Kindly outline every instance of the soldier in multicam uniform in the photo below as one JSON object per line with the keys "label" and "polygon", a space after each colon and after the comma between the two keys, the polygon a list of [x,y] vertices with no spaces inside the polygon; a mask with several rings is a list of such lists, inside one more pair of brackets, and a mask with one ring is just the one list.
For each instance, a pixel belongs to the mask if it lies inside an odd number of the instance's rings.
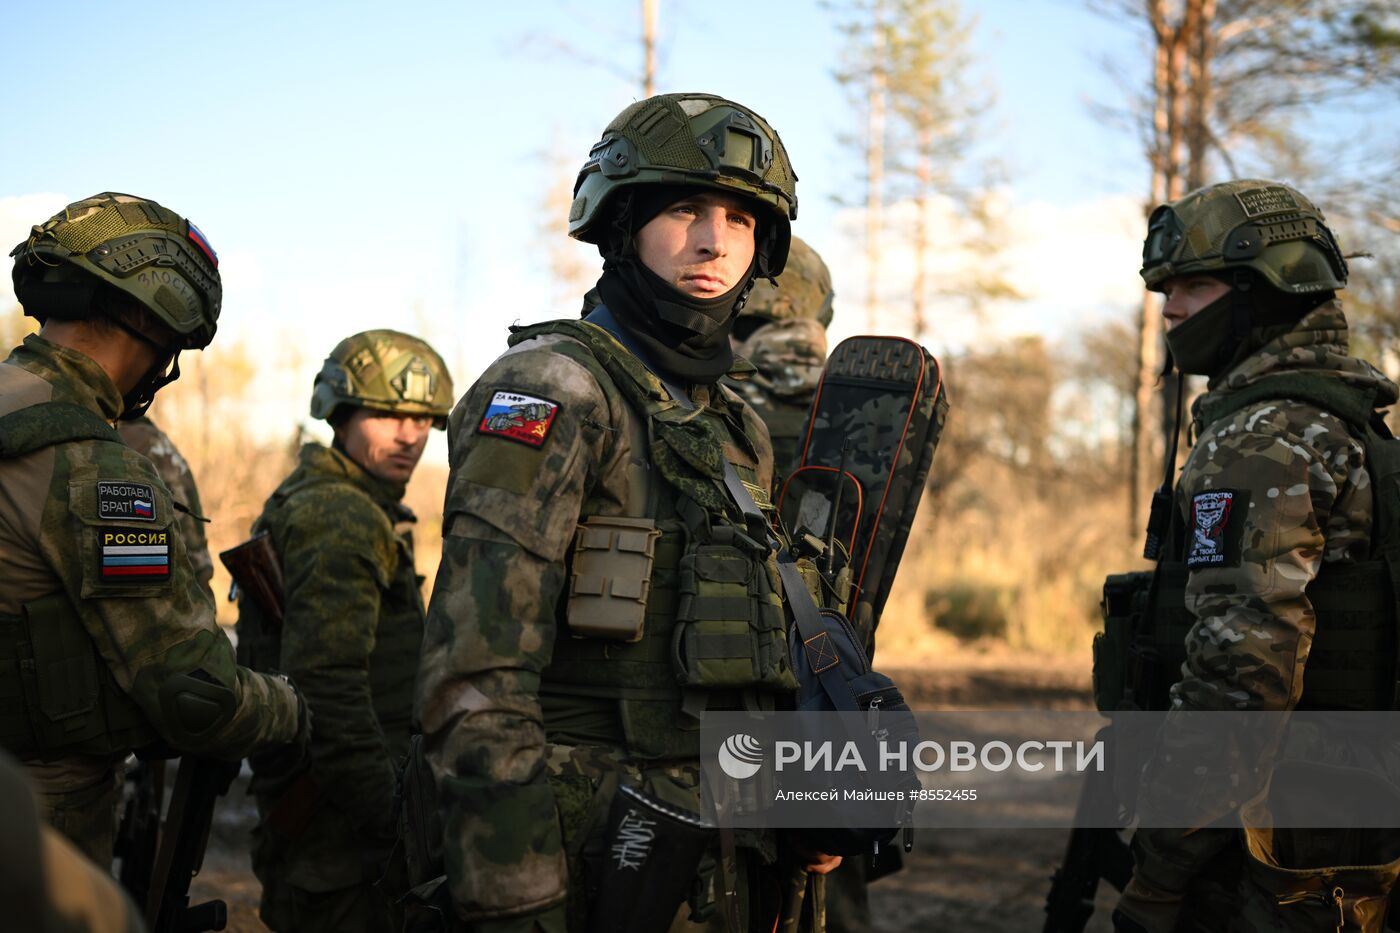
{"label": "soldier in multicam uniform", "polygon": [[214,569],[205,534],[203,510],[197,486],[189,464],[167,434],[147,414],[136,419],[119,421],[117,428],[123,442],[151,461],[172,495],[174,501],[180,503],[178,522],[188,558],[197,582],[211,600],[215,600],[211,583]]}
{"label": "soldier in multicam uniform", "polygon": [[422,636],[424,611],[410,532],[416,516],[401,501],[433,427],[444,428],[454,395],[451,378],[440,356],[425,341],[393,330],[374,330],[350,336],[335,347],[315,380],[310,413],[331,423],[336,437],[332,447],[306,443],[294,471],[271,495],[253,530],[270,534],[285,586],[283,619],[279,630],[254,600],[243,600],[238,626],[240,658],[254,668],[283,670],[295,678],[316,721],[307,766],[298,773],[265,775],[255,762],[252,786],[261,813],[252,864],[263,885],[261,916],[276,931],[399,931],[399,911],[377,881],[402,874],[389,857],[395,841],[395,767],[408,751],[414,682]]}
{"label": "soldier in multicam uniform", "polygon": [[[1394,638],[1392,612],[1374,612],[1359,631],[1354,618],[1343,620],[1350,646],[1329,643],[1335,590],[1373,590],[1379,607],[1395,600],[1383,573],[1357,578],[1374,558],[1373,494],[1364,441],[1373,410],[1396,402],[1397,388],[1370,364],[1347,354],[1347,322],[1334,293],[1345,285],[1347,266],[1319,210],[1293,188],[1267,181],[1239,180],[1200,189],[1152,214],[1141,271],[1148,287],[1164,293],[1168,348],[1181,372],[1210,376],[1208,391],[1192,407],[1197,438],[1177,485],[1165,560],[1183,568],[1177,577],[1158,571],[1156,607],[1184,604],[1193,621],[1186,639],[1186,660],[1170,693],[1170,710],[1388,709],[1393,699],[1393,651],[1370,651]],[[1342,930],[1377,930],[1386,891],[1349,889],[1333,898],[1314,892],[1326,865],[1356,865],[1357,840],[1341,830],[1276,831],[1271,851],[1251,829],[1241,847],[1239,830],[1208,828],[1195,830],[1143,829],[1134,838],[1136,869],[1113,918],[1119,930]],[[1146,826],[1156,803],[1194,783],[1172,773],[1171,755],[1159,752],[1147,769],[1138,805]],[[1303,866],[1287,864],[1288,849],[1322,859]],[[1263,889],[1286,877],[1300,895]],[[1171,735],[1189,743],[1189,720],[1180,726]]]}
{"label": "soldier in multicam uniform", "polygon": [[216,256],[195,226],[153,201],[106,192],[67,206],[13,250],[15,292],[26,312],[43,323],[0,367],[0,629],[0,691],[7,697],[0,721],[0,744],[27,764],[49,821],[101,866],[111,864],[121,761],[133,750],[163,741],[176,750],[231,760],[292,741],[306,725],[297,696],[287,680],[238,667],[232,646],[215,622],[213,605],[194,577],[170,492],[149,460],[124,446],[110,421],[142,415],[158,389],[177,377],[179,350],[204,348],[213,336],[222,296]]}
{"label": "soldier in multicam uniform", "polygon": [[746,379],[724,381],[752,406],[768,428],[774,452],[775,492],[798,464],[812,404],[828,351],[826,331],[832,321],[834,293],[829,269],[817,253],[801,239],[794,236],[786,268],[777,284],[759,279],[735,324],[732,337],[736,354],[753,364],[757,371]]}
{"label": "soldier in multicam uniform", "polygon": [[[635,103],[611,122],[579,175],[569,221],[571,236],[597,244],[606,264],[597,289],[603,303],[585,321],[562,320],[514,330],[508,351],[490,366],[453,411],[449,433],[451,474],[445,508],[443,557],[428,613],[417,708],[441,799],[447,878],[458,918],[476,930],[584,929],[589,913],[615,915],[630,905],[588,902],[582,865],[618,780],[683,811],[699,812],[698,714],[705,709],[771,708],[792,698],[794,685],[773,558],[743,534],[718,481],[730,461],[761,508],[771,508],[772,454],[766,431],[751,409],[717,381],[736,368],[729,337],[735,316],[755,277],[777,276],[787,257],[796,180],[776,132],[752,110],[702,94],[669,94]],[[771,930],[777,917],[775,865],[833,867],[840,859],[782,850],[771,834],[751,834],[723,864],[740,876],[737,899],[715,881],[717,851],[682,881],[693,893],[660,906],[666,917],[714,918],[713,893],[743,928]],[[696,410],[681,407],[641,358],[689,391]],[[537,417],[502,426],[494,417],[522,405],[538,405]],[[658,896],[647,888],[633,892],[639,902]]]}

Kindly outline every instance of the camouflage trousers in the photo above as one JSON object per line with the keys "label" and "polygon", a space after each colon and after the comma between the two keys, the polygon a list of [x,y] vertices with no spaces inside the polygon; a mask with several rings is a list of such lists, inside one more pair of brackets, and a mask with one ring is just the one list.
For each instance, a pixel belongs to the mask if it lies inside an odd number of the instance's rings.
{"label": "camouflage trousers", "polygon": [[399,933],[402,924],[401,911],[388,897],[377,888],[367,883],[325,892],[308,891],[284,882],[264,883],[259,915],[270,929],[279,933],[384,933]]}
{"label": "camouflage trousers", "polygon": [[59,793],[40,793],[36,795],[43,819],[68,839],[88,858],[105,870],[109,870],[112,864],[122,786],[122,776],[119,768],[114,768],[92,785],[77,790]]}

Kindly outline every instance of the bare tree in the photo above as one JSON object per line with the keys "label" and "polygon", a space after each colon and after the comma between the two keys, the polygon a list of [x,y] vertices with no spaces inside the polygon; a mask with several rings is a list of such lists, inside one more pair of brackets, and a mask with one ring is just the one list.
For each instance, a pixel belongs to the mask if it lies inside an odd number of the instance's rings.
{"label": "bare tree", "polygon": [[657,18],[659,0],[642,0],[642,11],[643,73],[643,96],[648,98],[656,94],[656,56]]}

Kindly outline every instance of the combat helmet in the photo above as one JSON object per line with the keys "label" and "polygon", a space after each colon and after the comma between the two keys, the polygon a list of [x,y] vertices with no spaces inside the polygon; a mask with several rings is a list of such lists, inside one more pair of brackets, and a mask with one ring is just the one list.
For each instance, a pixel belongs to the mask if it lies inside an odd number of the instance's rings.
{"label": "combat helmet", "polygon": [[815,320],[823,328],[828,328],[832,320],[834,295],[830,270],[818,254],[801,238],[793,236],[786,267],[777,285],[766,279],[758,279],[740,315],[741,318],[756,318],[768,321],[803,319]]}
{"label": "combat helmet", "polygon": [[341,341],[328,356],[314,382],[310,410],[312,417],[330,421],[341,406],[363,407],[382,411],[432,416],[435,428],[444,428],[453,403],[453,384],[445,363],[431,346],[419,338],[390,329],[377,329],[356,334]]}
{"label": "combat helmet", "polygon": [[132,297],[180,337],[178,349],[203,349],[213,339],[220,311],[222,292],[217,255],[197,226],[154,201],[121,193],[106,192],[72,203],[43,224],[33,227],[30,237],[10,251],[15,263],[12,272],[15,293],[28,315],[38,318],[83,319],[92,315],[92,298],[103,284]]}
{"label": "combat helmet", "polygon": [[1295,189],[1277,182],[1244,178],[1201,188],[1172,203],[1158,206],[1150,217],[1140,273],[1149,289],[1161,291],[1165,280],[1182,275],[1223,273],[1232,270],[1251,270],[1280,293],[1301,295],[1343,289],[1349,270],[1332,231],[1325,225],[1322,211]]}
{"label": "combat helmet", "polygon": [[796,176],[779,136],[761,116],[740,104],[709,94],[675,93],[655,96],[628,106],[607,127],[578,174],[568,220],[570,236],[597,245],[607,241],[614,199],[631,186],[647,184],[691,185],[746,197],[756,201],[767,220],[773,241],[760,253],[767,265],[758,274],[775,276],[783,270],[791,240],[790,221],[797,217]]}

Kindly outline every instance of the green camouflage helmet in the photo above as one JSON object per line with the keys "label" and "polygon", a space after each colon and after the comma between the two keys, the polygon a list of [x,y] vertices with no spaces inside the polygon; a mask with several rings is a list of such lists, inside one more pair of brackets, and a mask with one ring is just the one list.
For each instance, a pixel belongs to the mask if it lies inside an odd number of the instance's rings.
{"label": "green camouflage helmet", "polygon": [[801,319],[815,320],[825,329],[832,321],[834,293],[830,271],[819,255],[800,238],[793,236],[786,267],[776,286],[766,279],[757,280],[739,316],[774,321]]}
{"label": "green camouflage helmet", "polygon": [[642,184],[692,185],[752,198],[772,219],[775,236],[768,258],[769,274],[782,272],[791,239],[790,221],[797,217],[796,177],[779,136],[762,117],[739,104],[708,94],[679,93],[655,96],[630,105],[609,124],[577,176],[569,218],[569,235],[595,245],[605,240],[610,213],[607,208],[616,194],[630,186]]}
{"label": "green camouflage helmet", "polygon": [[203,234],[192,223],[154,201],[120,193],[106,192],[73,203],[44,223],[32,228],[31,236],[9,253],[16,260],[12,272],[15,293],[27,313],[45,321],[49,316],[72,319],[88,318],[95,289],[100,281],[136,299],[181,338],[181,349],[203,349],[213,339],[220,311],[222,291],[217,255]]}
{"label": "green camouflage helmet", "polygon": [[329,421],[342,404],[384,411],[432,416],[435,428],[444,429],[454,400],[452,380],[445,364],[437,352],[423,340],[394,330],[381,329],[363,332],[344,339],[333,350],[315,379],[310,409],[312,417]]}
{"label": "green camouflage helmet", "polygon": [[1319,209],[1294,188],[1275,182],[1244,178],[1201,188],[1170,204],[1159,205],[1149,219],[1149,230],[1144,245],[1141,274],[1148,288],[1159,292],[1167,279],[1178,276],[1216,273],[1233,269],[1252,269],[1280,292],[1294,294],[1340,290],[1347,281],[1347,265],[1336,240]]}

